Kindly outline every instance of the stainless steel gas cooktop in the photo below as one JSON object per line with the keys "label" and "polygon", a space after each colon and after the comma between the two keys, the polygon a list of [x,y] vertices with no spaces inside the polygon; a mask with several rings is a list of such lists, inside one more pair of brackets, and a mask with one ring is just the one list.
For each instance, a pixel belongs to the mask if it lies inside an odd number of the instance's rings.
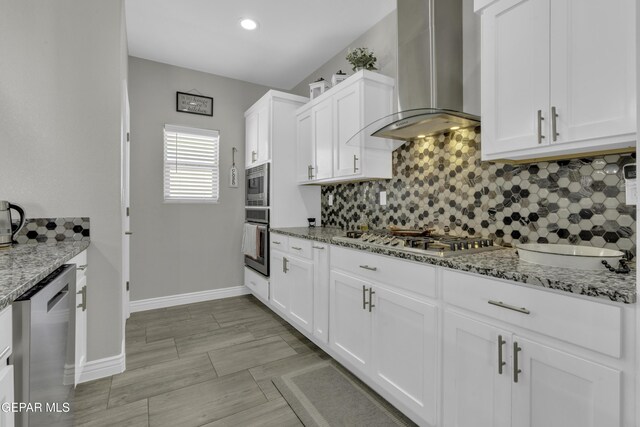
{"label": "stainless steel gas cooktop", "polygon": [[449,257],[476,253],[500,249],[504,247],[495,245],[492,239],[487,239],[479,237],[467,237],[453,236],[446,234],[432,234],[428,236],[399,236],[388,232],[380,231],[371,232],[349,231],[346,236],[334,237],[333,240],[349,243],[356,243],[378,247],[383,247],[401,250],[426,255],[441,257]]}

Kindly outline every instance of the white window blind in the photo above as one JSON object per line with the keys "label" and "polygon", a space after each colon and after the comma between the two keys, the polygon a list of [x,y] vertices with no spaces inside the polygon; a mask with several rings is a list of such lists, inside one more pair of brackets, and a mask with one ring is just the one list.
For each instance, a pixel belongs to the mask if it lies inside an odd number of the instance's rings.
{"label": "white window blind", "polygon": [[164,201],[169,202],[217,202],[219,195],[219,132],[215,130],[200,129],[169,125],[164,125]]}

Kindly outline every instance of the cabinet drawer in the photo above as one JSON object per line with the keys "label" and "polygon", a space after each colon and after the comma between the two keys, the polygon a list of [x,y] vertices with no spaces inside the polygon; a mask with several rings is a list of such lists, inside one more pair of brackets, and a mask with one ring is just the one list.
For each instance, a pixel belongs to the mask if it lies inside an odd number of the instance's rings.
{"label": "cabinet drawer", "polygon": [[336,268],[370,280],[400,288],[422,295],[434,298],[436,297],[436,269],[428,265],[403,260],[396,258],[373,254],[357,250],[349,249],[338,246],[332,246],[330,254],[330,263],[332,269]]}
{"label": "cabinet drawer", "polygon": [[13,307],[9,306],[0,312],[0,366],[4,366],[3,361],[11,354],[12,348],[12,308]]}
{"label": "cabinet drawer", "polygon": [[270,233],[270,239],[271,249],[279,250],[285,252],[288,250],[289,241],[289,237],[285,235],[273,233]]}
{"label": "cabinet drawer", "polygon": [[304,239],[301,239],[290,237],[288,241],[288,250],[290,254],[298,256],[303,258],[312,259],[312,241]]}
{"label": "cabinet drawer", "polygon": [[85,276],[87,267],[88,266],[87,261],[87,250],[84,250],[66,263],[68,264],[76,264],[76,274],[77,280]]}
{"label": "cabinet drawer", "polygon": [[620,307],[547,291],[534,289],[512,283],[456,271],[444,270],[442,287],[443,297],[446,302],[468,309],[472,311],[574,344],[615,357],[621,357],[621,326],[622,312]]}
{"label": "cabinet drawer", "polygon": [[249,268],[245,268],[245,275],[244,281],[245,285],[253,294],[262,299],[266,302],[269,298],[269,280]]}

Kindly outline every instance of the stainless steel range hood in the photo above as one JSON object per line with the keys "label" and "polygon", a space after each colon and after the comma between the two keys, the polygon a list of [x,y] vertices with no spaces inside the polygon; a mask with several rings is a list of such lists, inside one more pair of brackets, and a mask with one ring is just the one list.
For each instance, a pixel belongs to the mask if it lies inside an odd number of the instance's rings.
{"label": "stainless steel range hood", "polygon": [[[398,112],[376,121],[365,128],[373,136],[403,141],[409,141],[440,133],[452,129],[469,127],[480,124],[480,117],[462,112],[463,99],[462,80],[462,0],[397,0],[398,26]],[[394,149],[403,143],[393,143]]]}

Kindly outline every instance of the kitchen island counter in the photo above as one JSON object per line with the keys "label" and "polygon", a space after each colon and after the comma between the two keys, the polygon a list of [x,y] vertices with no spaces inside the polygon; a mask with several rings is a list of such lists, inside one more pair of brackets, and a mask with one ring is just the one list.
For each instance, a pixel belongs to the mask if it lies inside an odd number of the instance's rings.
{"label": "kitchen island counter", "polygon": [[63,241],[54,243],[30,243],[13,245],[12,247],[0,249],[0,311],[8,306],[18,297],[63,264],[89,247],[90,241]]}
{"label": "kitchen island counter", "polygon": [[334,237],[346,237],[346,232],[338,228],[324,227],[306,228],[274,228],[271,232],[299,238],[307,239],[399,258],[501,279],[583,295],[594,297],[627,304],[636,302],[636,273],[635,264],[631,264],[631,272],[627,274],[616,274],[607,270],[587,271],[565,268],[551,267],[528,263],[520,260],[515,249],[509,248],[480,253],[461,255],[445,258],[420,254],[393,248],[372,246],[358,241],[348,242],[334,239]]}

